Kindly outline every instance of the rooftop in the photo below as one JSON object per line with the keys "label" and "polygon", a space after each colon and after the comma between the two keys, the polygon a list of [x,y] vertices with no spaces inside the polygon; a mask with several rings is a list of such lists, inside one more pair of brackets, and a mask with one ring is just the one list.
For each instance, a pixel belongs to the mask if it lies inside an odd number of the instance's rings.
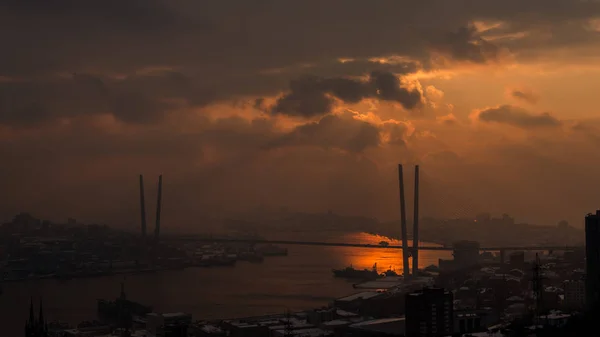
{"label": "rooftop", "polygon": [[355,317],[359,315],[357,314],[352,312],[344,311],[346,310],[337,309],[336,312],[337,315],[343,317]]}
{"label": "rooftop", "polygon": [[335,320],[334,320],[323,323],[323,325],[328,326],[332,326],[347,325],[351,323],[351,322],[345,320],[339,319]]}
{"label": "rooftop", "polygon": [[424,288],[421,290],[407,294],[410,296],[418,296],[436,294],[448,294],[451,292],[442,288],[437,288],[431,287],[429,288]]}
{"label": "rooftop", "polygon": [[[295,330],[291,331],[291,334],[295,336],[309,337],[316,336],[314,337],[320,336],[331,335],[332,333],[328,331],[322,329],[316,328],[311,328],[309,329],[303,329]],[[284,335],[286,334],[286,330],[277,330],[278,333]]]}
{"label": "rooftop", "polygon": [[211,325],[205,325],[201,327],[201,330],[206,333],[221,333],[222,331],[222,329],[218,327]]}
{"label": "rooftop", "polygon": [[185,317],[190,316],[192,315],[180,312],[177,312],[173,313],[163,313],[162,316],[166,318],[170,318]]}
{"label": "rooftop", "polygon": [[373,325],[391,323],[396,322],[405,321],[405,317],[394,317],[392,318],[385,318],[369,320],[353,324],[352,327],[359,327]]}
{"label": "rooftop", "polygon": [[397,318],[391,318],[377,319],[365,321],[357,323],[350,325],[350,328],[379,332],[394,334],[402,333],[403,335],[405,328],[405,317],[399,317]]}
{"label": "rooftop", "polygon": [[378,292],[372,291],[370,292],[362,292],[351,295],[341,298],[337,299],[337,301],[348,302],[355,301],[353,300],[367,299],[375,297],[381,294]]}

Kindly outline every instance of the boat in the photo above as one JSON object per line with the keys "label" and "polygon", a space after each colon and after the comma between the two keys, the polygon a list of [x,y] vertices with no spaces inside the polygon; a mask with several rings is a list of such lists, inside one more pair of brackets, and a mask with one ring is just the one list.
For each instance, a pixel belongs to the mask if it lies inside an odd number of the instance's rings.
{"label": "boat", "polygon": [[389,242],[385,241],[381,241],[379,244],[379,246],[386,247],[390,246],[389,245]]}
{"label": "boat", "polygon": [[396,273],[395,270],[394,271],[390,265],[390,268],[386,271],[384,273],[380,274],[380,277],[395,277],[400,275]]}
{"label": "boat", "polygon": [[103,322],[114,323],[125,319],[130,320],[135,316],[144,316],[147,314],[152,312],[152,307],[135,302],[127,299],[124,289],[124,284],[122,281],[121,286],[121,294],[116,300],[112,301],[101,299],[97,299],[97,306],[98,316]]}
{"label": "boat", "polygon": [[370,280],[376,279],[380,276],[377,271],[377,264],[375,264],[371,270],[366,269],[360,270],[356,269],[351,265],[343,269],[333,269],[334,278],[335,277],[351,279]]}

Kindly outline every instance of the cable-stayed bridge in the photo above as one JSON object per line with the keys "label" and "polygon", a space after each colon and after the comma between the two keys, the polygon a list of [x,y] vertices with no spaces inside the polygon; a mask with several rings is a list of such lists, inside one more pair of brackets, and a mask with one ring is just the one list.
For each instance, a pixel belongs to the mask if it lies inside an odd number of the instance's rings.
{"label": "cable-stayed bridge", "polygon": [[[377,249],[403,249],[403,245],[382,245],[354,243],[330,242],[309,241],[287,240],[274,240],[246,238],[223,238],[201,235],[173,235],[163,238],[167,241],[188,242],[203,242],[226,243],[272,244],[289,245],[323,246],[342,247],[372,248]],[[548,251],[572,250],[580,247],[574,246],[547,246],[512,246],[482,247],[478,249],[481,251]],[[418,250],[443,251],[451,251],[456,248],[440,246],[419,246]],[[411,247],[406,247],[410,250],[414,249]]]}
{"label": "cable-stayed bridge", "polygon": [[[399,196],[396,200],[400,201],[399,210],[400,226],[393,225],[391,233],[379,233],[386,236],[401,237],[402,245],[381,245],[365,243],[331,242],[299,240],[283,240],[277,239],[220,237],[203,235],[174,235],[164,236],[162,240],[169,241],[268,244],[326,246],[349,247],[381,249],[403,249],[403,256],[404,274],[408,276],[408,257],[412,258],[414,269],[418,264],[418,252],[422,250],[456,251],[458,247],[438,246],[419,246],[420,221],[428,217],[433,217],[456,220],[462,224],[463,228],[467,227],[467,232],[463,233],[452,232],[452,238],[445,238],[454,240],[471,239],[468,232],[471,228],[480,232],[488,231],[494,235],[494,231],[506,234],[506,228],[480,226],[474,218],[478,211],[485,209],[478,200],[467,192],[456,193],[455,189],[428,172],[420,170],[419,166],[406,166],[398,165],[398,186]],[[572,250],[580,247],[575,246],[551,244],[537,245],[517,244],[511,245],[491,245],[479,247],[479,251],[498,251],[502,253],[509,251],[551,251]],[[494,220],[506,221],[514,226],[512,219],[508,218],[493,219]],[[411,235],[413,239],[412,247],[408,245],[408,239]],[[407,207],[406,199],[412,199],[411,207]],[[409,233],[409,221],[411,225],[412,233]],[[424,213],[419,209],[424,205]],[[145,230],[145,218],[142,223]],[[496,239],[489,242],[498,242]],[[406,175],[409,179],[405,182]]]}

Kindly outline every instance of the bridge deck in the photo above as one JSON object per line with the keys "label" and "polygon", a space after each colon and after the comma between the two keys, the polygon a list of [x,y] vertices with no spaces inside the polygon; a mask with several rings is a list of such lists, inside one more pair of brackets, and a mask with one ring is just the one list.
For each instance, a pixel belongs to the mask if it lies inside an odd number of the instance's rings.
{"label": "bridge deck", "polygon": [[[287,245],[301,245],[324,246],[370,248],[387,249],[402,249],[402,245],[390,245],[386,246],[371,244],[348,243],[330,242],[307,241],[285,240],[246,239],[224,238],[217,238],[190,236],[182,236],[180,237],[172,237],[171,240],[180,241],[203,242],[232,243],[276,244]],[[481,247],[479,251],[499,251],[504,250],[527,251],[567,250],[577,249],[581,247],[567,246],[528,246],[524,247],[514,246],[501,246],[499,247]],[[455,249],[451,247],[419,246],[419,250],[451,251]]]}

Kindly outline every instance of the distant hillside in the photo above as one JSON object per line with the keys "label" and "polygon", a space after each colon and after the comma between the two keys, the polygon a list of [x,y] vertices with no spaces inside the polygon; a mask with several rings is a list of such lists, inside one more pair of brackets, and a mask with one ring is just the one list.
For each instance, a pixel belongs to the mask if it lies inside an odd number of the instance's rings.
{"label": "distant hillside", "polygon": [[379,224],[378,219],[355,216],[345,216],[332,213],[308,213],[280,210],[275,212],[261,211],[256,211],[238,214],[224,220],[224,227],[229,229],[241,231],[256,231],[260,233],[275,232],[305,232],[334,231],[349,232],[366,231],[374,228],[378,228]]}
{"label": "distant hillside", "polygon": [[[542,244],[547,245],[581,245],[584,241],[584,232],[565,223],[557,226],[540,226],[515,222],[512,218],[505,216],[501,218],[473,219],[442,219],[424,218],[420,220],[419,240],[447,244],[460,240],[472,240],[477,241],[486,246],[521,246]],[[400,222],[389,222],[380,224],[379,229],[372,232],[374,233],[394,238],[400,238]],[[412,220],[408,226],[409,234],[412,238]]]}

